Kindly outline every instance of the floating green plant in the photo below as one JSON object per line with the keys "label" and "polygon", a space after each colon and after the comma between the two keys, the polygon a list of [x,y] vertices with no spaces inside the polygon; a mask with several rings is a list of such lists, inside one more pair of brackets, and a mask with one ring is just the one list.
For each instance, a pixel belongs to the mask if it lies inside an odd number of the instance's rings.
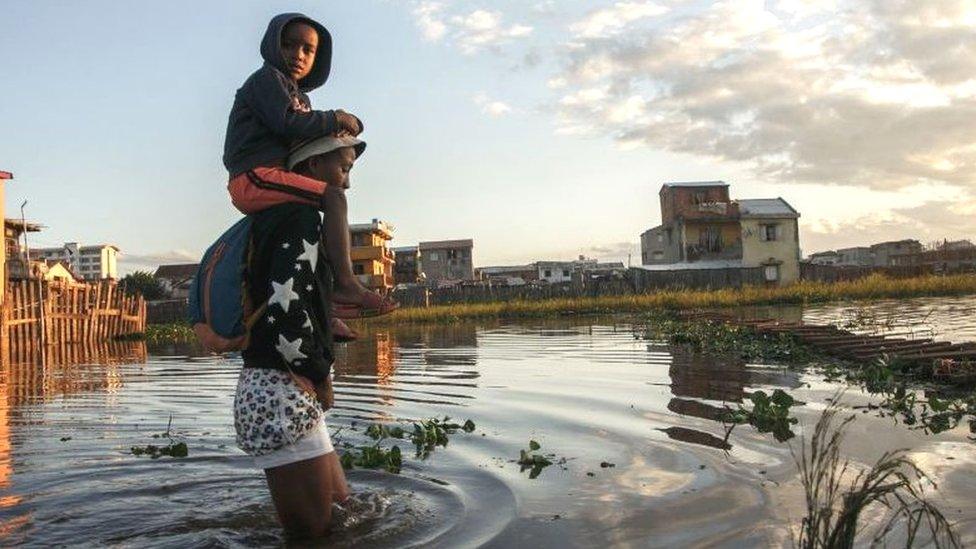
{"label": "floating green plant", "polygon": [[141,446],[134,446],[130,448],[130,453],[135,456],[148,456],[153,459],[157,459],[163,456],[178,458],[188,457],[188,448],[186,443],[171,432],[172,416],[170,416],[166,431],[163,433],[152,434],[153,439],[167,438],[169,443],[164,446],[152,444]]}
{"label": "floating green plant", "polygon": [[525,470],[529,470],[529,479],[533,479],[537,478],[544,468],[554,464],[550,458],[555,456],[552,454],[544,455],[537,452],[541,449],[541,445],[535,440],[530,440],[528,450],[524,449],[520,450],[520,456],[517,462],[521,467],[520,472],[524,472]]}
{"label": "floating green plant", "polygon": [[782,442],[794,438],[795,434],[790,427],[798,422],[797,418],[790,415],[790,408],[796,405],[795,398],[780,389],[775,389],[771,396],[762,391],[757,391],[748,396],[753,405],[752,409],[745,408],[740,405],[738,410],[730,410],[726,420],[733,424],[749,423],[761,433],[772,432],[777,441]]}
{"label": "floating green plant", "polygon": [[384,440],[393,439],[409,439],[416,449],[416,457],[426,459],[437,446],[446,447],[449,441],[449,436],[459,431],[470,433],[476,429],[475,423],[469,419],[461,424],[452,422],[450,417],[446,416],[442,419],[432,418],[412,422],[412,430],[406,430],[399,425],[369,424],[364,433],[375,442],[371,445],[347,446],[340,460],[345,469],[357,467],[379,469],[384,469],[392,473],[398,473],[402,465],[402,453],[399,447],[395,445],[388,449],[383,447]]}

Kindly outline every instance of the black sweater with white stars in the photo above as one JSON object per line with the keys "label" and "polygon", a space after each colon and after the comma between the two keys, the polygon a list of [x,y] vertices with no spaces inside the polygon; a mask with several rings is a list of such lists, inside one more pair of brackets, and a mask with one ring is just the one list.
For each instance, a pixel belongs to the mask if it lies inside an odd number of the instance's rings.
{"label": "black sweater with white stars", "polygon": [[268,368],[294,372],[318,384],[328,377],[334,357],[329,322],[332,279],[331,268],[320,249],[321,216],[314,207],[300,204],[282,204],[252,215],[252,249],[245,275],[249,296],[255,307],[267,306],[252,328],[248,348],[242,353],[245,367]]}

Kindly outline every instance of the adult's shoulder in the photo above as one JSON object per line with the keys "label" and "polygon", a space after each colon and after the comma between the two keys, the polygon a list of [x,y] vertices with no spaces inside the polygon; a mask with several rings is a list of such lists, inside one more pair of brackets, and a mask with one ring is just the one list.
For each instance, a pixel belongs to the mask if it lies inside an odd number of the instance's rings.
{"label": "adult's shoulder", "polygon": [[318,234],[321,221],[321,217],[318,210],[314,206],[297,203],[286,203],[277,205],[252,215],[253,222],[252,229],[255,235],[262,234],[266,236],[283,238],[300,235]]}

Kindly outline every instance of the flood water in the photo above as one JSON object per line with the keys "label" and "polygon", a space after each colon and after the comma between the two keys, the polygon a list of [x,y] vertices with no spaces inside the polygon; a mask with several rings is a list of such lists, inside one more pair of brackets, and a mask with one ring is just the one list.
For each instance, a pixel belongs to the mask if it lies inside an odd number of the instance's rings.
{"label": "flood water", "polygon": [[[583,321],[472,324],[368,329],[361,341],[342,347],[337,365],[336,406],[328,420],[337,442],[366,443],[362,428],[368,423],[448,416],[477,423],[474,434],[456,433],[425,460],[416,459],[406,441],[402,474],[357,470],[348,473],[362,513],[349,517],[328,542],[330,546],[648,547],[785,545],[806,511],[789,446],[744,424],[726,439],[721,419],[725,404],[734,407],[752,391],[782,388],[805,403],[794,410],[801,423],[796,432],[809,431],[839,385],[787,369],[695,356],[641,338],[624,318]],[[185,349],[145,347],[135,343],[112,348],[112,364],[61,366],[5,365],[0,394],[0,545],[114,545],[140,547],[265,546],[283,544],[262,475],[235,446],[231,407],[240,361],[234,357],[195,357]],[[970,546],[976,539],[976,447],[966,426],[933,435],[854,408],[875,399],[852,388],[843,398],[857,415],[844,453],[857,463],[870,463],[887,449],[909,448],[911,457],[939,484],[934,498]],[[913,330],[929,329],[952,341],[976,340],[973,316],[976,298],[877,303],[875,318],[892,309]],[[171,430],[188,443],[189,457],[152,459],[132,455],[129,448],[167,441],[152,435],[166,431],[171,417]],[[532,480],[514,461],[533,439],[558,461]],[[843,321],[852,314],[847,307],[752,311],[817,321]],[[887,331],[906,330],[886,322]]]}

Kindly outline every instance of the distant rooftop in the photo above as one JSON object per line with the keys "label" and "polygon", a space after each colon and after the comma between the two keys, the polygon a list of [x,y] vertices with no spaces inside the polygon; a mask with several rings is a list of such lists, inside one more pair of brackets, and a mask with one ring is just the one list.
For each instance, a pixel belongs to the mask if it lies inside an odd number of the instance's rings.
{"label": "distant rooftop", "polygon": [[0,180],[6,180],[13,179],[13,174],[9,172],[4,171],[0,171]]}
{"label": "distant rooftop", "polygon": [[728,187],[729,185],[723,181],[719,180],[713,181],[698,181],[676,182],[665,182],[662,187],[704,187],[721,186]]}
{"label": "distant rooftop", "polygon": [[743,266],[741,260],[712,260],[708,261],[684,262],[679,263],[652,265],[640,265],[639,268],[650,271],[666,271],[689,270],[704,270],[719,269],[740,268]]}
{"label": "distant rooftop", "polygon": [[25,230],[28,232],[38,232],[45,227],[40,224],[29,221],[25,222],[21,219],[9,218],[4,219],[5,226],[15,229]]}
{"label": "distant rooftop", "polygon": [[415,245],[413,246],[405,246],[393,247],[391,248],[394,253],[414,253],[418,251],[419,247]]}
{"label": "distant rooftop", "polygon": [[420,242],[418,247],[422,250],[453,248],[469,248],[473,247],[473,239],[460,239],[458,240],[450,240],[434,241]]}
{"label": "distant rooftop", "polygon": [[187,279],[194,277],[200,264],[192,263],[194,264],[178,264],[160,265],[154,273],[154,277],[159,278],[165,278],[173,280]]}
{"label": "distant rooftop", "polygon": [[741,199],[737,201],[739,205],[740,215],[747,218],[752,217],[799,217],[799,213],[782,198],[774,198],[770,199]]}

